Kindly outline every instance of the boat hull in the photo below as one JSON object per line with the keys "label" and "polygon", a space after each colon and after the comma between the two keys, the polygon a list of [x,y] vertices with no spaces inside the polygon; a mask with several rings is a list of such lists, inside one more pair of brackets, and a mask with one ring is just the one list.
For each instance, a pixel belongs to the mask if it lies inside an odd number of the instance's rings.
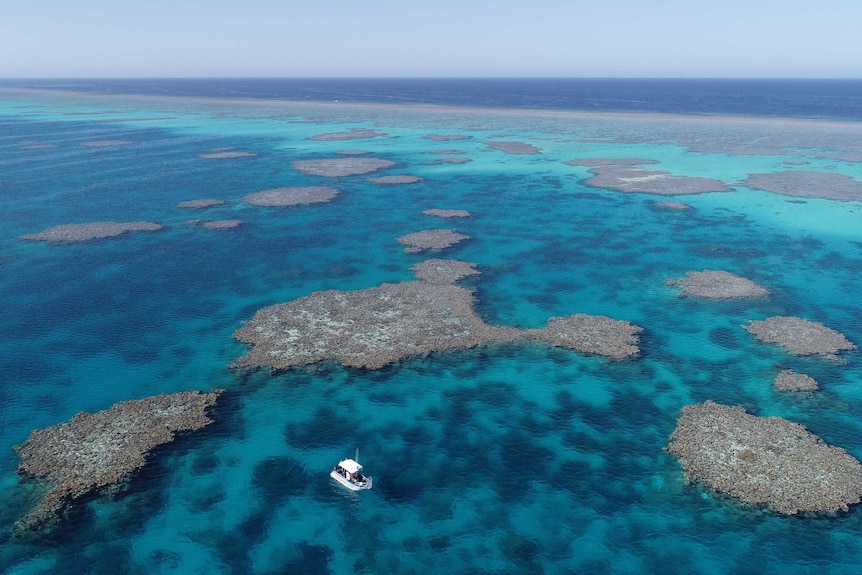
{"label": "boat hull", "polygon": [[337,470],[333,470],[330,474],[331,477],[344,487],[345,487],[353,491],[358,491],[371,489],[372,485],[372,481],[371,477],[366,477],[367,481],[360,484],[352,482],[342,475]]}

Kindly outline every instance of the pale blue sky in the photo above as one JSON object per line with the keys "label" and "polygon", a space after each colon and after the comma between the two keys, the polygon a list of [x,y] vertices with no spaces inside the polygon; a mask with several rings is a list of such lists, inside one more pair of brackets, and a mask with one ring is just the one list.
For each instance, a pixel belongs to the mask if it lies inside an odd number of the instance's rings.
{"label": "pale blue sky", "polygon": [[5,2],[0,18],[0,77],[281,76],[485,76],[642,77],[862,77],[862,0],[499,0],[495,1],[431,0],[420,2],[385,0],[35,0]]}

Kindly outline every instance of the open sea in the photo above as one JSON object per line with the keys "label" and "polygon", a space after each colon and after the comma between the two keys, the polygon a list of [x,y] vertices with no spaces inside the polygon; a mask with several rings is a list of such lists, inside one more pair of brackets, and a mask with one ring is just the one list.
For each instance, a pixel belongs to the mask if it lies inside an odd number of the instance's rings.
{"label": "open sea", "polygon": [[[784,314],[821,322],[862,347],[862,81],[712,80],[211,80],[0,80],[0,572],[8,574],[87,574],[548,573],[856,574],[862,562],[862,512],[858,507],[835,517],[788,517],[748,506],[685,481],[679,461],[664,451],[683,405],[710,400],[792,420],[862,460],[862,351],[844,353],[842,362],[792,355],[740,329],[748,321]],[[248,349],[231,336],[262,307],[330,289],[357,290],[414,279],[409,267],[433,256],[476,262],[481,273],[461,282],[475,291],[477,311],[488,324],[540,328],[552,317],[587,312],[642,325],[640,357],[620,362],[532,343],[437,353],[370,371],[327,364],[278,372],[233,370],[228,365]],[[149,463],[121,492],[87,498],[45,540],[21,540],[9,534],[13,524],[33,507],[43,487],[18,475],[16,451],[32,430],[66,422],[76,414],[161,393],[227,388],[213,415],[216,423],[155,451]],[[726,182],[730,191],[668,196],[589,186],[590,167],[564,163],[584,158],[642,158],[658,162],[645,168]],[[766,299],[716,300],[684,296],[666,280],[709,269],[730,271],[769,288]],[[62,223],[156,221],[167,228],[88,242],[48,244],[18,238]],[[827,188],[791,196],[744,186],[750,175],[796,171],[804,184],[811,173],[846,175],[856,191],[848,200],[825,199]],[[393,161],[395,166],[374,174],[327,178],[293,170],[292,161],[344,157],[345,150]],[[287,207],[258,207],[241,201],[246,194],[280,187],[330,185],[341,191],[331,202]],[[433,228],[454,228],[471,239],[437,252],[406,253],[397,237]],[[328,478],[333,464],[357,450],[375,488],[354,495]],[[786,367],[814,376],[822,388],[811,394],[777,392],[771,382]],[[514,154],[488,146],[487,141],[530,144],[538,153]],[[385,185],[368,180],[378,175],[416,175],[418,183]],[[313,136],[374,130],[378,138],[318,140]],[[444,220],[421,212],[431,209],[469,210],[471,217]],[[232,229],[210,229],[189,220],[242,220]],[[177,203],[203,198],[226,203],[197,211]],[[670,209],[661,202],[683,202],[689,209]],[[442,142],[426,135],[462,136]]]}

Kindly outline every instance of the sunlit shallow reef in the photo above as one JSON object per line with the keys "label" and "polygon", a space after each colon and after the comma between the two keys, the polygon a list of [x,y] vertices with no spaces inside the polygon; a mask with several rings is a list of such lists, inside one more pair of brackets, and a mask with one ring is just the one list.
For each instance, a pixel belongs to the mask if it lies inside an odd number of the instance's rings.
{"label": "sunlit shallow reef", "polygon": [[[858,365],[860,269],[860,126],[848,123],[708,117],[616,115],[321,104],[19,94],[3,100],[2,175],[3,331],[2,441],[20,445],[31,433],[126,401],[195,389],[229,388],[213,424],[154,452],[121,494],[81,498],[48,547],[4,538],[0,565],[21,573],[140,572],[593,572],[744,571],[792,573],[809,567],[851,572],[862,559],[860,516],[851,497],[835,516],[788,519],[761,500],[726,497],[703,479],[686,475],[683,461],[664,450],[685,407],[711,401],[759,417],[776,416],[804,428],[856,460],[862,455],[862,374]],[[366,343],[362,330],[340,332],[331,347],[307,328],[333,312],[332,298],[343,300],[345,324],[364,316],[380,336],[391,337],[426,294],[438,319],[506,336],[445,346],[449,333],[421,323],[416,333],[433,341],[402,354],[398,345],[379,356],[350,347]],[[637,352],[620,361],[527,336],[568,317],[600,318],[637,328]],[[10,450],[1,460],[4,534],[32,509],[40,488],[16,475],[18,456]],[[286,311],[281,337],[302,339],[308,362],[276,342],[269,364],[257,344],[233,340],[233,334],[254,331],[256,313]],[[19,239],[60,225],[158,221],[159,228],[55,242]],[[375,488],[349,499],[326,479],[333,464],[358,448]],[[777,331],[797,342],[798,326],[831,330],[810,332],[841,345],[806,354],[746,330],[772,318],[787,318]],[[422,239],[445,227],[461,241],[404,245],[397,238]],[[188,223],[191,215],[213,222],[243,222],[217,231]],[[770,453],[732,447],[741,465]],[[556,326],[572,335],[590,333],[576,323]],[[818,391],[781,391],[809,383],[816,379]]]}

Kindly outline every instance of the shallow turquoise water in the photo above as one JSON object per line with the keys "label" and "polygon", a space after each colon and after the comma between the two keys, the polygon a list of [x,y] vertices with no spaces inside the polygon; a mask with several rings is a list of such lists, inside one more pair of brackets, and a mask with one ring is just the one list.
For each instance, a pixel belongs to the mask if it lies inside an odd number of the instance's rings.
{"label": "shallow turquoise water", "polygon": [[[0,294],[5,305],[0,326],[0,446],[22,443],[31,429],[64,422],[78,412],[104,409],[116,402],[160,393],[221,386],[229,389],[212,427],[167,446],[120,496],[96,498],[67,520],[58,537],[33,544],[11,539],[7,528],[33,504],[35,491],[17,479],[15,452],[0,450],[0,566],[8,573],[409,573],[413,572],[498,573],[766,573],[853,572],[862,559],[859,510],[831,519],[787,518],[747,508],[684,483],[679,464],[663,452],[681,406],[708,399],[743,406],[754,414],[786,416],[862,459],[862,372],[857,351],[843,364],[794,356],[756,341],[739,325],[773,315],[796,315],[824,323],[862,344],[860,203],[793,198],[737,187],[732,192],[670,198],[585,187],[586,169],[561,163],[579,157],[639,157],[659,160],[658,169],[737,182],[751,173],[787,170],[787,159],[809,161],[801,167],[862,177],[862,164],[823,158],[829,141],[862,145],[859,126],[820,123],[610,116],[200,100],[17,94],[0,99]],[[463,282],[476,290],[478,311],[491,323],[539,328],[549,317],[590,312],[643,325],[642,358],[619,363],[531,344],[436,354],[369,372],[322,366],[279,374],[231,372],[227,365],[245,350],[230,335],[260,307],[324,289],[361,289],[413,278],[408,268],[429,255],[405,253],[395,237],[434,227],[455,227],[472,239],[437,255],[477,262],[482,273]],[[372,185],[364,175],[325,181],[290,169],[295,159],[332,157],[342,150],[364,150],[399,163],[386,174],[416,174],[424,182],[402,186]],[[723,269],[751,278],[774,291],[766,300],[722,302],[683,298],[665,280],[701,269]],[[83,244],[41,245],[16,239],[53,225],[100,220],[153,220],[169,229]],[[342,190],[331,204],[262,209],[239,202],[243,195],[268,188],[323,184]],[[329,482],[328,469],[357,447],[376,484],[371,493],[347,494]],[[811,374],[824,388],[811,397],[780,395],[770,384],[784,366]],[[309,136],[369,127],[393,136],[343,142],[312,141]],[[785,142],[797,155],[735,155],[733,149],[763,140]],[[480,142],[504,138],[540,146],[539,156],[506,155]],[[210,230],[185,224],[192,218],[244,220],[238,229]],[[227,204],[198,212],[175,207],[180,200],[222,198]],[[420,214],[427,208],[467,209],[473,218],[444,220]],[[216,160],[197,155],[228,146],[257,156]],[[438,149],[461,149],[470,164],[440,163]],[[655,204],[668,198],[689,203],[695,210],[668,212]],[[421,135],[466,133],[470,140],[433,142]],[[129,141],[117,146],[81,146],[93,141]],[[694,153],[694,146],[712,143],[723,149]]]}

